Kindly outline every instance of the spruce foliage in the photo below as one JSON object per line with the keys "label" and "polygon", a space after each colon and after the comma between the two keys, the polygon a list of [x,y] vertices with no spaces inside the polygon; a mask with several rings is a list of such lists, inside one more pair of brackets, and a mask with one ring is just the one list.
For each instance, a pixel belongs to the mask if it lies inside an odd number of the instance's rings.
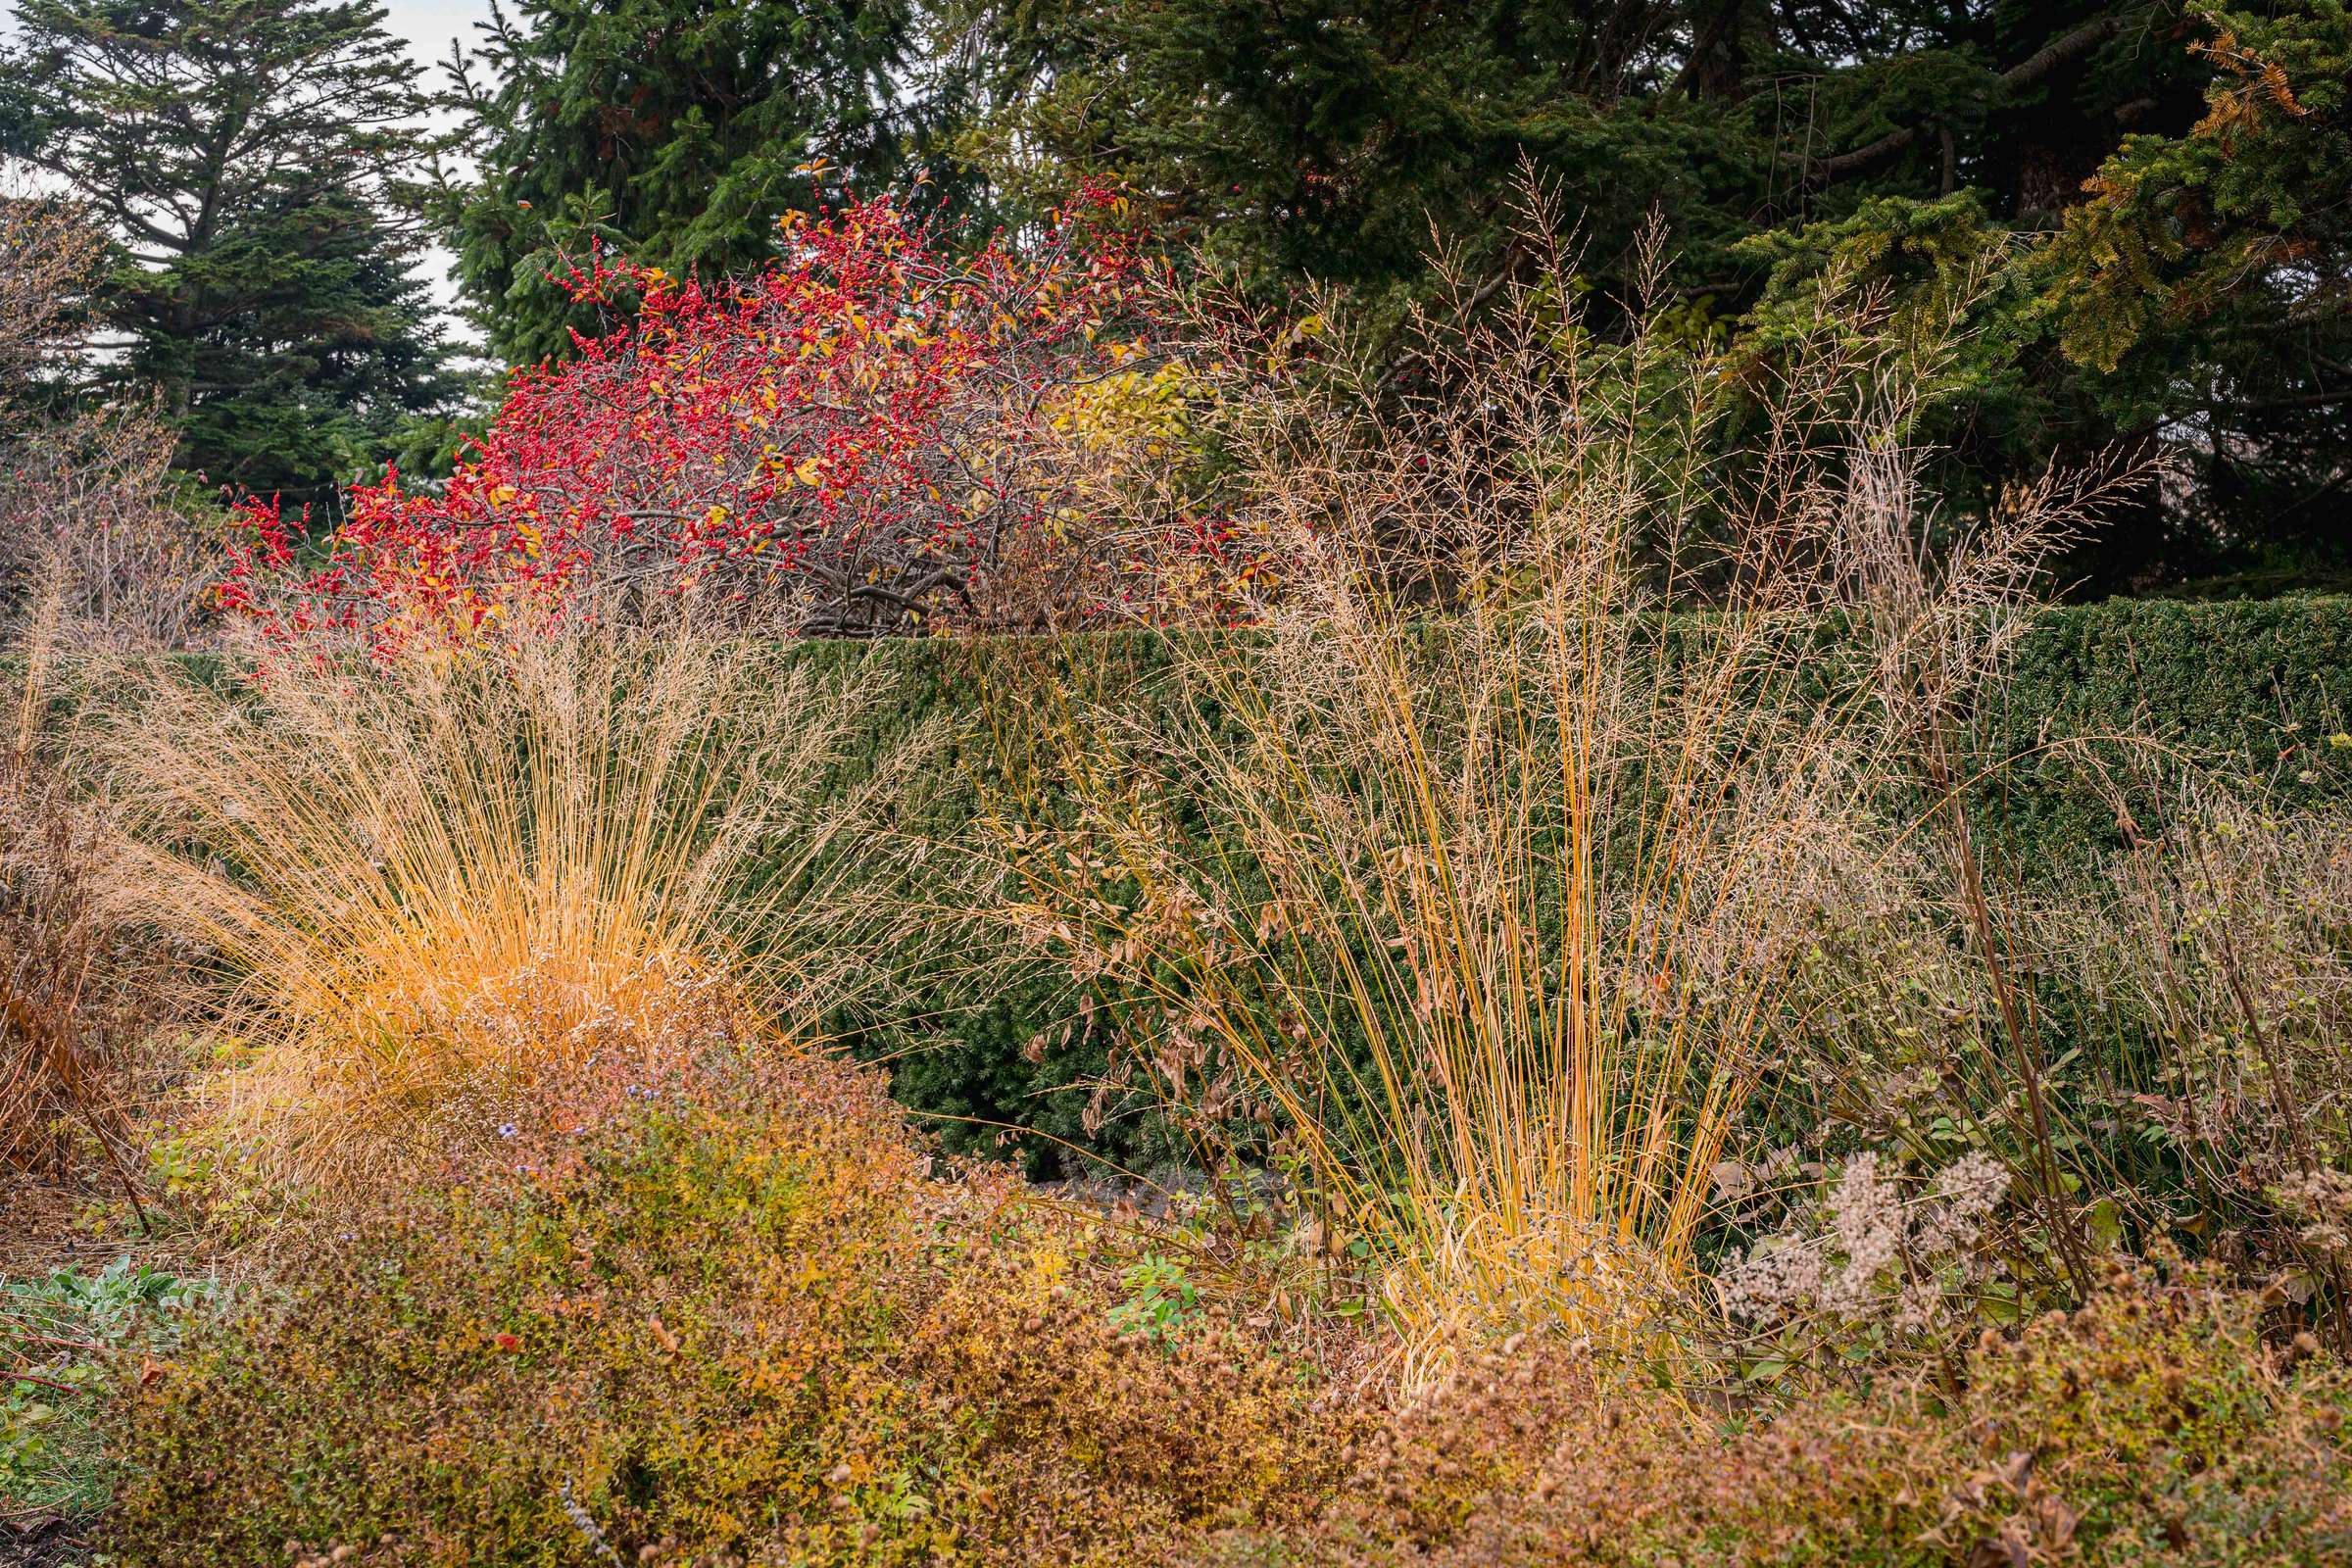
{"label": "spruce foliage", "polygon": [[598,245],[681,276],[749,272],[774,252],[778,215],[808,205],[819,184],[881,192],[906,173],[921,112],[900,91],[918,53],[914,15],[905,0],[823,0],[782,7],[750,0],[524,0],[495,6],[478,49],[455,57],[456,98],[467,118],[462,140],[479,174],[444,187],[442,215],[454,231],[461,276],[493,353],[520,365],[568,351],[568,330],[597,331],[596,317],[574,304],[549,276]]}

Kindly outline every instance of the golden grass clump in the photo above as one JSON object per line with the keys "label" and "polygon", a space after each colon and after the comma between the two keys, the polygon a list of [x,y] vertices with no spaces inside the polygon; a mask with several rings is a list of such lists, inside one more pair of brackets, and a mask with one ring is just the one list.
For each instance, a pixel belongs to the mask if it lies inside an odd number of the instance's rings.
{"label": "golden grass clump", "polygon": [[716,1030],[799,1028],[858,971],[858,942],[819,863],[858,815],[866,789],[833,800],[820,786],[866,695],[822,690],[774,651],[685,638],[663,643],[576,635],[529,640],[508,654],[420,654],[386,665],[277,665],[256,689],[226,689],[181,673],[140,678],[95,741],[125,807],[130,886],[143,915],[216,950],[239,976],[237,1069],[220,1080],[225,1121],[283,1170],[311,1178],[375,1175],[399,1166],[405,1140],[455,1103],[572,1066],[603,1049],[675,1057]]}
{"label": "golden grass clump", "polygon": [[1236,526],[1286,564],[1254,639],[1178,641],[1168,687],[1148,702],[1037,673],[999,682],[1008,779],[995,821],[1026,940],[1129,999],[1129,1073],[1169,1103],[1209,1165],[1272,1158],[1316,1212],[1311,1239],[1367,1260],[1403,1341],[1408,1387],[1440,1377],[1468,1338],[1559,1321],[1621,1347],[1643,1339],[1689,1283],[1725,1143],[1792,1026],[1783,996],[1823,907],[1905,842],[1888,805],[1949,794],[1928,750],[2016,633],[2025,581],[2098,484],[2053,485],[2018,498],[1996,524],[1932,557],[1911,424],[1944,351],[1869,328],[1868,300],[1822,313],[1856,325],[1747,371],[1779,382],[1739,463],[1704,463],[1753,407],[1723,365],[1652,332],[1605,350],[1561,310],[1568,268],[1541,212],[1526,229],[1542,265],[1480,313],[1438,306],[1422,320],[1409,377],[1351,382],[1342,342],[1320,394],[1242,392],[1224,411],[1244,495]]}

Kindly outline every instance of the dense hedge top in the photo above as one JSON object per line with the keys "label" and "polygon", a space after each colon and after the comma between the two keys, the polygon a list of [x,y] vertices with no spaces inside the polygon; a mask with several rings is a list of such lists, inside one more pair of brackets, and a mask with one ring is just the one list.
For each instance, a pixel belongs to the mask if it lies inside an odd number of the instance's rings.
{"label": "dense hedge top", "polygon": [[[2230,757],[2266,769],[2286,760],[2293,748],[2326,750],[2325,722],[2341,726],[2352,710],[2352,596],[2302,596],[2261,601],[2197,602],[2122,600],[2044,611],[2019,647],[2006,722],[2014,735],[2105,733],[2132,722],[2200,757]],[[983,683],[1019,657],[1063,666],[1078,661],[1055,650],[1083,650],[1090,661],[1119,661],[1142,682],[1168,667],[1168,638],[1139,630],[1061,639],[970,644],[944,640],[808,643],[796,656],[824,668],[889,670],[895,686],[895,705],[913,722],[943,710],[976,707]]]}
{"label": "dense hedge top", "polygon": [[[2128,732],[2160,742],[2178,756],[2271,782],[2282,808],[2352,794],[2352,750],[2329,741],[2352,725],[2352,598],[2314,596],[2252,602],[2118,601],[2043,612],[2018,648],[2011,680],[1984,717],[1988,753],[2015,758],[1994,804],[1996,825],[2029,861],[2044,857],[2070,858],[2113,841],[2114,813],[2082,788],[2084,755],[2121,762],[2125,752],[2115,746],[2053,746]],[[942,640],[808,644],[796,657],[853,679],[880,680],[889,694],[867,733],[865,758],[844,785],[900,739],[936,719],[956,735],[949,754],[960,762],[991,691],[1015,690],[1044,671],[1096,688],[1126,686],[1134,702],[1149,703],[1172,660],[1167,638],[1139,630],[1053,640],[972,644]],[[970,778],[943,779],[920,808],[920,820],[950,829],[977,805]]]}
{"label": "dense hedge top", "polygon": [[[1979,818],[2007,863],[2029,878],[2080,862],[2118,840],[2114,810],[2089,785],[2089,762],[2105,762],[2128,781],[2132,755],[2120,745],[2053,746],[2128,731],[2157,740],[2180,756],[2269,782],[2284,808],[2352,797],[2352,750],[2329,745],[2352,712],[2352,597],[2309,597],[2233,603],[2122,601],[2044,612],[2019,648],[2012,680],[1984,718],[1988,754],[2019,759],[1986,793]],[[1081,1001],[1070,982],[1042,968],[987,996],[953,976],[919,988],[895,1017],[845,1021],[861,1053],[890,1058],[898,1096],[914,1110],[966,1119],[941,1125],[951,1143],[987,1144],[986,1122],[1009,1122],[1053,1135],[1021,1144],[1041,1167],[1059,1159],[1054,1138],[1086,1144],[1124,1160],[1148,1156],[1150,1141],[1139,1124],[1083,1135],[1079,1084],[1102,1068],[1102,1047],[1071,1026]],[[890,702],[871,730],[872,753],[936,718],[950,727],[954,761],[903,825],[953,841],[980,804],[974,772],[993,766],[997,750],[974,731],[991,690],[1014,689],[1046,668],[1095,687],[1126,685],[1134,701],[1148,703],[1171,660],[1167,640],[1146,632],[1123,632],[1034,643],[964,644],[943,641],[812,645],[801,656],[865,678],[887,673]],[[1023,1048],[1043,1034],[1055,1044],[1040,1063],[1024,1059]]]}
{"label": "dense hedge top", "polygon": [[2118,836],[2112,812],[2083,788],[2079,764],[2034,751],[2050,740],[2130,730],[2161,741],[2196,760],[2269,782],[2284,809],[2352,797],[2352,750],[2330,744],[2352,721],[2352,598],[2311,597],[2260,602],[2198,604],[2120,601],[2046,612],[2023,647],[1993,733],[1993,754],[2019,757],[1997,803],[1997,818],[2023,867],[2078,858]]}
{"label": "dense hedge top", "polygon": [[[2127,730],[2158,740],[2180,755],[2269,782],[2283,808],[2352,798],[2352,747],[2330,744],[2352,721],[2352,597],[2303,597],[2255,602],[2123,601],[2046,611],[2020,646],[2011,681],[1984,717],[1988,753],[2017,759],[1987,790],[1979,818],[2010,866],[2029,879],[2082,860],[2117,840],[2114,810],[2088,786],[2085,757],[2126,763],[2124,747],[2053,747]],[[1081,1084],[1102,1069],[1102,1042],[1074,1027],[1082,1000],[1068,978],[1045,964],[981,980],[960,963],[918,974],[891,1002],[843,1012],[835,1024],[858,1054],[889,1060],[897,1096],[913,1110],[933,1115],[950,1143],[982,1148],[995,1140],[988,1124],[1009,1123],[1052,1136],[1020,1139],[1017,1146],[1042,1169],[1059,1160],[1055,1139],[1088,1144],[1121,1159],[1147,1156],[1151,1141],[1140,1124],[1114,1125],[1090,1140],[1080,1129]],[[845,791],[866,776],[902,738],[937,723],[946,733],[940,765],[925,768],[925,787],[892,806],[896,826],[931,843],[967,841],[984,783],[1003,754],[987,732],[994,693],[1016,693],[1047,675],[1149,704],[1172,655],[1167,638],[1144,631],[1068,638],[969,643],[942,640],[804,644],[794,658],[884,693],[838,780]],[[956,856],[929,857],[912,876],[955,880],[970,872]],[[917,900],[953,898],[952,886],[901,887]],[[1056,1046],[1034,1062],[1023,1052],[1042,1035]],[[219,674],[218,661],[189,661],[207,675]]]}

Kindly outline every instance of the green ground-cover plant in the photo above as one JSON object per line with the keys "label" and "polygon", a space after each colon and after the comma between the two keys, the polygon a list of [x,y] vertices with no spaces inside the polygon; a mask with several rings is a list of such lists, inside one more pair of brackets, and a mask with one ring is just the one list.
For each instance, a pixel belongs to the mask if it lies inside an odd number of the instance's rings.
{"label": "green ground-cover plant", "polygon": [[73,1518],[94,1514],[110,1499],[114,1463],[103,1440],[104,1402],[114,1392],[124,1361],[143,1366],[175,1349],[190,1314],[210,1302],[217,1293],[209,1279],[182,1277],[125,1254],[93,1274],[60,1267],[38,1277],[0,1281],[0,1513],[12,1518]]}

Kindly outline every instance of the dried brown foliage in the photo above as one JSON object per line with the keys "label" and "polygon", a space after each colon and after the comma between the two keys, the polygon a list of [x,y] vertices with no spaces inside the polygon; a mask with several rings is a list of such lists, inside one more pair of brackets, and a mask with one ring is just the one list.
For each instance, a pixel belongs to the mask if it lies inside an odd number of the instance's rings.
{"label": "dried brown foliage", "polygon": [[2086,1306],[1974,1345],[1955,1392],[1900,1377],[1789,1407],[1692,1403],[1557,1333],[1516,1336],[1467,1351],[1426,1396],[1397,1402],[1329,1377],[1301,1339],[1213,1312],[1164,1340],[1121,1324],[1117,1264],[1138,1243],[1095,1218],[1037,1204],[1002,1173],[938,1171],[868,1076],[795,1053],[751,1062],[721,1047],[688,1070],[644,1083],[622,1054],[577,1079],[566,1099],[517,1102],[511,1124],[361,1213],[283,1274],[284,1299],[255,1298],[206,1329],[160,1374],[140,1375],[112,1423],[131,1466],[108,1544],[131,1560],[178,1563],[548,1564],[1318,1564],[1895,1565],[2335,1563],[2352,1560],[2352,1379],[2309,1340],[2275,1350],[2260,1336],[2261,1303],[2202,1277],[2111,1270]]}
{"label": "dried brown foliage", "polygon": [[1205,1328],[1172,1348],[1119,1331],[1108,1321],[1101,1224],[1025,1200],[1004,1174],[937,1174],[873,1077],[838,1063],[742,1041],[654,1079],[621,1051],[582,1066],[560,1100],[524,1098],[477,1150],[355,1212],[286,1274],[287,1302],[257,1301],[209,1330],[119,1412],[118,1436],[131,1464],[110,1543],[131,1560],[193,1564],[293,1559],[373,1563],[1108,1563],[1168,1558],[1203,1526],[1294,1518],[1331,1483],[1344,1412],[1318,1411],[1295,1365],[1238,1327]]}
{"label": "dried brown foliage", "polygon": [[1700,1411],[1561,1359],[1539,1344],[1477,1358],[1447,1391],[1360,1447],[1357,1469],[1312,1527],[1217,1543],[1193,1560],[1211,1563],[1515,1565],[1899,1565],[2002,1568],[2012,1564],[2323,1564],[2351,1562],[2352,1388],[2342,1366],[2302,1348],[2274,1351],[2259,1337],[2257,1303],[2192,1273],[2168,1283],[2125,1270],[2103,1283],[2079,1312],[2050,1314],[2012,1337],[1989,1333],[1967,1353],[1963,1394],[1891,1378],[1865,1395],[1824,1396],[1778,1413]]}
{"label": "dried brown foliage", "polygon": [[188,646],[202,637],[204,588],[215,573],[213,545],[169,471],[174,438],[148,409],[134,405],[77,409],[63,395],[43,407],[18,392],[67,366],[77,346],[80,302],[97,267],[103,233],[73,207],[51,199],[0,194],[0,636],[40,622],[50,643],[68,651],[161,651]]}
{"label": "dried brown foliage", "polygon": [[213,638],[204,595],[219,568],[217,542],[174,490],[172,433],[146,409],[97,410],[23,436],[0,454],[0,507],[6,507],[11,527],[0,539],[0,615],[14,600],[18,621],[45,620],[49,638],[65,653],[160,653],[204,646]]}
{"label": "dried brown foliage", "polygon": [[66,773],[37,748],[38,686],[27,679],[0,748],[0,1170],[62,1179],[92,1163],[105,1168],[137,1204],[127,1073],[151,1008],[136,965],[124,962],[122,932],[107,898],[115,860],[105,829],[85,804],[74,799]]}
{"label": "dried brown foliage", "polygon": [[[2143,823],[2122,810],[2128,844],[2051,924],[2052,964],[2082,985],[2101,1025],[2138,1043],[2104,1092],[2106,1109],[2178,1157],[2214,1255],[2302,1303],[2316,1299],[2339,1350],[2352,1349],[2352,848],[2343,811],[2279,812],[2258,798],[2193,778],[2163,821]],[[2145,1209],[2148,1196],[2122,1189],[2117,1200]]]}
{"label": "dried brown foliage", "polygon": [[104,247],[104,231],[69,201],[17,190],[0,191],[0,385],[18,387],[54,368],[73,338],[82,299]]}

